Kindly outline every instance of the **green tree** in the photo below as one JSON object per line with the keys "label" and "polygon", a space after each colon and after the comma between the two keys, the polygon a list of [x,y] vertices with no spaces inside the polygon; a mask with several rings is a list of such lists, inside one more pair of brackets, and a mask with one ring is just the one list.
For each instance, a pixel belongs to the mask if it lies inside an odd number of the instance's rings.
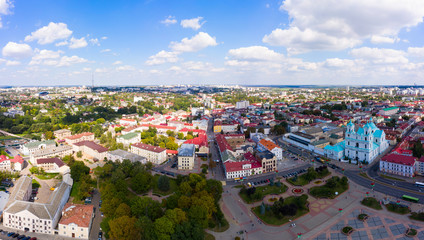
{"label": "green tree", "polygon": [[140,194],[141,193],[147,192],[151,187],[152,180],[152,176],[150,172],[145,171],[139,173],[131,179],[131,188],[136,192]]}
{"label": "green tree", "polygon": [[80,161],[75,161],[70,168],[71,170],[71,175],[74,181],[78,182],[83,175],[85,175],[89,174],[90,168],[86,166],[85,166],[84,162]]}
{"label": "green tree", "polygon": [[110,230],[109,232],[109,236],[111,240],[129,240],[138,239],[140,236],[138,229],[134,227],[135,224],[137,220],[135,217],[122,216],[115,219],[109,221]]}
{"label": "green tree", "polygon": [[158,186],[159,190],[162,190],[160,191],[165,192],[169,190],[170,188],[170,182],[169,178],[165,175],[161,175],[158,179]]}
{"label": "green tree", "polygon": [[204,238],[204,231],[201,226],[197,223],[193,221],[188,221],[190,222],[185,221],[187,222],[182,222],[182,224],[176,225],[175,230],[175,232],[171,237],[172,240],[184,240],[188,239],[195,240],[203,240]]}
{"label": "green tree", "polygon": [[128,204],[122,203],[118,206],[118,207],[115,212],[115,217],[119,217],[126,216],[131,217],[131,210],[130,206],[126,205]]}
{"label": "green tree", "polygon": [[422,145],[420,141],[416,141],[418,142],[415,142],[413,148],[412,147],[413,156],[419,158],[424,154],[424,150]]}
{"label": "green tree", "polygon": [[169,240],[171,239],[171,235],[174,233],[175,229],[174,230],[175,226],[174,223],[168,218],[166,216],[162,216],[164,217],[159,218],[154,221],[154,228],[156,233],[158,237],[158,239]]}
{"label": "green tree", "polygon": [[147,216],[150,219],[154,221],[156,219],[162,216],[163,214],[162,208],[160,203],[151,199],[152,198],[146,197],[139,197],[132,201],[131,205],[131,209],[133,216],[139,218],[143,216]]}
{"label": "green tree", "polygon": [[78,151],[76,155],[78,158],[82,158],[82,155],[83,157],[82,151]]}

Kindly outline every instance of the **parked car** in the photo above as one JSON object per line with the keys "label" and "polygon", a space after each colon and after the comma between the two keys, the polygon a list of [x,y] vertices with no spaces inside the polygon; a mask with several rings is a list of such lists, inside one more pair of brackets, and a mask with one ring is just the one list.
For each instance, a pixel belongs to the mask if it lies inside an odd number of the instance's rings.
{"label": "parked car", "polygon": [[101,238],[102,238],[102,234],[103,235],[101,231],[99,231],[99,233],[98,237]]}
{"label": "parked car", "polygon": [[25,235],[20,235],[16,238],[19,239],[20,239],[20,240],[26,237]]}
{"label": "parked car", "polygon": [[13,232],[11,232],[6,235],[9,237],[10,237],[16,233]]}
{"label": "parked car", "polygon": [[29,240],[37,240],[37,238],[35,237],[33,237]]}
{"label": "parked car", "polygon": [[21,240],[30,240],[31,237],[30,236],[26,236],[26,237]]}

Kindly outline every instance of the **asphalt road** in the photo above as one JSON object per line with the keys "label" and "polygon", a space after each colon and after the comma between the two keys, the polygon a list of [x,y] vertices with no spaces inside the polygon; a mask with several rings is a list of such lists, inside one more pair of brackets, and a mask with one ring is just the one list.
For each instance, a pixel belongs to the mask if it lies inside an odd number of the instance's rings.
{"label": "asphalt road", "polygon": [[94,205],[95,211],[95,216],[93,220],[92,226],[90,231],[90,235],[89,235],[91,240],[97,240],[100,229],[100,223],[102,220],[101,213],[99,205],[99,202],[101,198],[100,191],[99,193],[98,189],[95,189],[94,192],[92,199],[92,205]]}

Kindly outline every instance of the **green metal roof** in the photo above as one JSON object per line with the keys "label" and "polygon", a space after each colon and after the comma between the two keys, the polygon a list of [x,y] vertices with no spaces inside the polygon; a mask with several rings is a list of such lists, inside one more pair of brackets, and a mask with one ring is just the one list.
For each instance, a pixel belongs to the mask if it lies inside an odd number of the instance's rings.
{"label": "green metal roof", "polygon": [[383,111],[387,111],[396,109],[400,109],[397,107],[389,107],[391,108],[387,108],[383,109]]}
{"label": "green metal roof", "polygon": [[123,135],[120,136],[120,138],[122,138],[126,140],[127,140],[131,139],[140,135],[140,133],[136,132],[130,132],[130,133]]}
{"label": "green metal roof", "polygon": [[42,141],[30,142],[24,145],[25,147],[30,148],[35,148],[42,144],[50,145],[54,144],[54,145],[56,144],[54,140],[48,140],[46,141]]}

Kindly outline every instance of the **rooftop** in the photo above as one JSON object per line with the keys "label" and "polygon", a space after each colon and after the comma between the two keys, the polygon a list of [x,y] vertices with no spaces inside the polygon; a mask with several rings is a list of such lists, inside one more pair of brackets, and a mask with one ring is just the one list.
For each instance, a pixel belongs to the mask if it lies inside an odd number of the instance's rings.
{"label": "rooftop", "polygon": [[95,143],[96,142],[90,141],[83,141],[76,143],[73,145],[80,146],[85,146],[94,150],[95,150],[100,153],[108,151],[108,148],[107,148]]}
{"label": "rooftop", "polygon": [[38,164],[41,164],[56,163],[56,164],[59,168],[65,165],[65,164],[61,159],[57,158],[41,158],[36,160],[38,166]]}
{"label": "rooftop", "polygon": [[117,149],[117,150],[112,151],[107,154],[118,156],[124,159],[127,159],[131,161],[132,162],[136,162],[138,161],[144,163],[146,162],[146,158],[133,153],[128,152],[121,149]]}
{"label": "rooftop", "polygon": [[53,140],[48,140],[46,141],[40,141],[30,142],[24,145],[24,147],[25,147],[29,149],[33,148],[37,148],[38,146],[43,144],[48,145],[56,145],[55,141]]}
{"label": "rooftop", "polygon": [[62,211],[62,216],[60,220],[59,224],[66,225],[71,224],[75,224],[79,227],[89,228],[94,208],[94,206],[92,205],[88,205],[76,204],[66,203],[63,210]]}
{"label": "rooftop", "polygon": [[93,135],[94,137],[94,133],[87,132],[83,132],[85,133],[82,133],[74,135],[67,137],[67,139],[73,140],[78,139],[85,136],[89,136]]}
{"label": "rooftop", "polygon": [[186,157],[190,157],[194,156],[195,152],[195,145],[193,144],[182,144],[178,150],[178,156]]}
{"label": "rooftop", "polygon": [[392,154],[388,154],[380,159],[383,161],[384,161],[398,164],[412,166],[415,164],[415,160],[418,158],[411,156],[407,156],[398,154],[390,153]]}
{"label": "rooftop", "polygon": [[136,132],[132,132],[119,136],[119,138],[123,138],[125,140],[129,140],[138,136],[140,136],[140,133]]}
{"label": "rooftop", "polygon": [[133,146],[131,147],[135,147],[149,151],[156,152],[156,153],[160,153],[164,151],[166,151],[166,149],[156,146],[154,146],[142,143],[136,143],[131,145]]}

